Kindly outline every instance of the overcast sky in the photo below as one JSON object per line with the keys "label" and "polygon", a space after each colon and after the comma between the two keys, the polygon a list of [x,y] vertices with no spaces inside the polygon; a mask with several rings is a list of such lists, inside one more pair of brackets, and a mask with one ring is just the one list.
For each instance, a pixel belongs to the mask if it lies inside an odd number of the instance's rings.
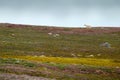
{"label": "overcast sky", "polygon": [[0,23],[4,22],[5,23],[13,23],[24,24],[41,25],[59,26],[74,27],[84,26],[82,25],[87,24],[94,26],[120,26],[120,0],[0,0]]}

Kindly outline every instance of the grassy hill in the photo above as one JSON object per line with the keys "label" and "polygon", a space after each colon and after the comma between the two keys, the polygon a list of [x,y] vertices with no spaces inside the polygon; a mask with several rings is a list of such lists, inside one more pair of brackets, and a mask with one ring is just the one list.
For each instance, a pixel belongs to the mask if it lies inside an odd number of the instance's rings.
{"label": "grassy hill", "polygon": [[[83,28],[71,28],[42,26],[26,25],[5,24],[0,23],[0,28],[0,72],[1,74],[6,73],[10,73],[19,75],[24,74],[32,76],[51,78],[58,80],[119,80],[120,78],[119,73],[120,75],[120,28],[112,28],[108,27],[100,28],[93,28],[89,29]],[[102,46],[100,46],[103,42],[108,42],[111,46],[110,48]]]}

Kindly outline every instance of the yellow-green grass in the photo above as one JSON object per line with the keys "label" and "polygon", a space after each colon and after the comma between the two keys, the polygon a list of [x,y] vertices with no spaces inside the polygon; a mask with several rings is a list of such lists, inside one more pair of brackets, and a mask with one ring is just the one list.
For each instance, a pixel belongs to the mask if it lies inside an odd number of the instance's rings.
{"label": "yellow-green grass", "polygon": [[[48,27],[48,31],[44,30],[41,31],[37,28],[43,28],[47,29],[44,27],[25,27],[17,28],[19,27],[14,28],[8,27],[2,27],[0,24],[0,56],[3,55],[36,55],[40,56],[41,55],[59,57],[74,57],[75,54],[75,57],[82,57],[82,58],[90,55],[94,55],[94,58],[115,59],[119,59],[120,57],[120,32],[118,32],[107,34],[99,34],[101,35],[95,34],[86,34],[88,35],[82,34],[63,34],[62,32],[58,33],[61,35],[59,37],[55,37],[52,35],[48,35],[49,31],[50,32]],[[105,42],[107,42],[111,44],[111,48],[102,47],[99,45]],[[55,31],[54,34],[56,34]]]}
{"label": "yellow-green grass", "polygon": [[119,60],[106,59],[102,59],[90,58],[71,58],[57,57],[52,57],[38,56],[2,56],[2,58],[13,58],[25,60],[35,62],[46,62],[50,63],[51,62],[55,63],[70,64],[79,64],[88,65],[95,66],[110,67],[115,68],[116,67],[120,67],[120,63]]}

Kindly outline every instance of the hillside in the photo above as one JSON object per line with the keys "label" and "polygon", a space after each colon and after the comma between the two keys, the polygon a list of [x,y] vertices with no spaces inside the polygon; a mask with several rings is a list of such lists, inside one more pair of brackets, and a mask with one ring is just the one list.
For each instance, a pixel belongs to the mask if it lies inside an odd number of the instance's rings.
{"label": "hillside", "polygon": [[[1,23],[0,26],[0,74],[0,78],[6,79],[3,75],[14,76],[20,77],[22,76],[25,78],[21,80],[32,80],[24,77],[26,76],[35,78],[35,80],[52,80],[50,79],[57,80],[119,80],[120,78],[119,73],[120,75],[120,27],[94,27],[89,29],[85,28],[66,28],[62,27],[46,26],[23,25],[21,25],[5,23]],[[109,44],[109,47],[105,46],[100,46],[106,42]],[[8,80],[12,80],[14,79],[10,79],[11,77],[7,79]]]}

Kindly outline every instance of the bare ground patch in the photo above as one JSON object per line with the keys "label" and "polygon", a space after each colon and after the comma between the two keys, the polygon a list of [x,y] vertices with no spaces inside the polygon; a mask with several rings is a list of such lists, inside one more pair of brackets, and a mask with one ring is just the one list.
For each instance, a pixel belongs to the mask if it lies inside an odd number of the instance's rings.
{"label": "bare ground patch", "polygon": [[4,73],[0,74],[0,79],[5,80],[54,80],[56,79],[52,79],[41,77],[32,76],[26,75],[20,75],[8,73]]}

